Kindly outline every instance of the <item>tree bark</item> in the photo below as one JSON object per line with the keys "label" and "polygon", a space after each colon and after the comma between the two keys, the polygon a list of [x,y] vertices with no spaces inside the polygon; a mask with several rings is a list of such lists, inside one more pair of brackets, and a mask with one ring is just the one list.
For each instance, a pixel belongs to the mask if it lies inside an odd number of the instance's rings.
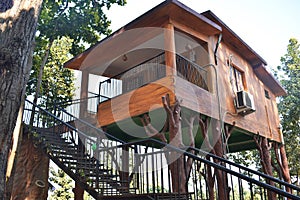
{"label": "tree bark", "polygon": [[13,188],[11,196],[11,200],[22,200],[26,199],[35,200],[46,200],[48,195],[48,179],[49,163],[49,159],[42,149],[36,144],[35,144],[33,139],[28,132],[24,130],[20,147],[20,149],[17,155],[16,169],[15,173],[14,178]]}
{"label": "tree bark", "polygon": [[[258,136],[254,138],[255,141],[260,154],[260,157],[263,170],[267,175],[272,176],[273,176],[272,165],[272,161],[270,152],[271,146],[270,146],[267,138],[266,137]],[[268,198],[270,200],[276,199],[276,194],[273,192],[268,190],[267,192]],[[274,186],[274,182],[272,181],[267,181],[267,183],[273,186]]]}
{"label": "tree bark", "polygon": [[[213,137],[215,145],[214,148],[215,155],[222,158],[224,155],[224,145],[222,140],[221,125],[220,121],[215,119],[212,119],[211,121]],[[218,188],[217,186],[218,194],[218,199],[227,200],[229,199],[229,189],[228,184],[227,175],[224,171],[217,169],[215,169],[216,176],[217,182]],[[219,160],[215,159],[214,158],[214,162],[219,164],[222,165]]]}
{"label": "tree bark", "polygon": [[[182,148],[184,146],[182,141],[182,137],[181,122],[182,124],[180,103],[176,98],[175,104],[171,106],[169,96],[168,94],[162,98],[162,102],[165,110],[167,114],[167,120],[165,126],[161,132],[158,131],[151,125],[150,120],[148,115],[144,115],[141,120],[146,132],[149,137],[154,137],[158,138],[163,142],[168,143],[178,148]],[[184,155],[175,151],[171,151],[171,152],[166,149],[165,154],[171,176],[172,190],[173,193],[186,194],[188,191],[187,183],[190,175],[190,171],[193,163],[193,159],[186,159]],[[189,119],[186,119],[189,129],[188,137],[190,141],[190,146],[195,147],[193,132],[193,125],[195,116],[190,116]],[[165,134],[165,130],[169,130],[169,140],[166,139]]]}
{"label": "tree bark", "polygon": [[[281,163],[282,165],[282,169],[284,182],[285,181],[289,183],[291,183],[290,170],[289,172],[288,162],[285,149],[284,145],[282,145],[281,147],[280,145],[280,149],[279,147],[282,163]],[[289,190],[289,192],[291,192],[290,188],[288,188]]]}
{"label": "tree bark", "polygon": [[[74,194],[74,199],[77,200],[83,200],[84,190],[81,186],[76,180],[75,182],[75,186],[73,190]],[[84,156],[85,150],[84,142],[85,138],[84,137],[80,137],[78,140],[78,155],[83,156]],[[79,174],[80,174],[80,171],[76,172]]]}
{"label": "tree bark", "polygon": [[11,196],[11,195],[13,184],[14,175],[16,170],[17,154],[19,151],[22,138],[23,131],[22,120],[23,116],[23,112],[24,102],[23,102],[21,107],[20,108],[18,116],[16,125],[14,130],[13,137],[13,145],[11,151],[9,155],[7,169],[6,175],[7,179],[7,188],[6,192],[8,197]]}
{"label": "tree bark", "polygon": [[83,200],[84,198],[83,199],[84,193],[84,189],[78,184],[80,183],[75,182],[75,188],[73,190],[74,196],[74,200]]}
{"label": "tree bark", "polygon": [[[221,132],[221,125],[219,120],[213,119],[209,119],[207,116],[204,120],[200,115],[199,122],[199,126],[200,124],[201,131],[203,138],[204,147],[213,154],[219,157],[223,157],[225,153],[224,146],[229,138],[231,134],[233,127],[230,129],[226,128],[226,139],[223,143]],[[228,185],[227,174],[217,169],[214,170],[214,175],[212,172],[212,167],[207,165],[206,168],[206,174],[200,173],[201,175],[205,177],[208,186],[209,198],[210,200],[215,199],[215,178],[217,181],[217,188],[218,194],[217,192],[218,199],[226,200],[229,199],[229,189]],[[208,134],[209,130],[209,126],[211,126],[212,132],[212,145]],[[214,162],[222,165],[218,159],[212,159]],[[207,156],[207,160],[211,160],[211,156]]]}
{"label": "tree bark", "polygon": [[39,14],[42,2],[42,0],[20,0],[16,1],[10,0],[5,0],[0,2],[0,175],[0,199],[6,199],[6,175],[8,155],[12,147],[12,137],[22,99],[24,98],[25,89],[31,67],[31,62],[34,38]]}
{"label": "tree bark", "polygon": [[[286,155],[285,148],[283,144],[278,148],[279,144],[275,143],[273,145],[275,153],[275,155],[277,162],[279,166],[279,167],[274,168],[277,169],[278,173],[280,174],[280,178],[283,178],[284,181],[288,183],[291,183],[291,179],[289,170],[287,157]],[[286,190],[287,192],[292,193],[292,192],[291,188],[287,187]]]}

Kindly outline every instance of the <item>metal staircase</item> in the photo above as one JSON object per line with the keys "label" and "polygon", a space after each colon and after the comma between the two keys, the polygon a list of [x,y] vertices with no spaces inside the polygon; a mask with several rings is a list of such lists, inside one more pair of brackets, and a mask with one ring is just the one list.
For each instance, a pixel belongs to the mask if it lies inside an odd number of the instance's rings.
{"label": "metal staircase", "polygon": [[[76,181],[89,193],[96,199],[176,199],[180,200],[185,199],[211,199],[208,187],[208,180],[206,174],[220,170],[226,178],[230,189],[228,195],[230,199],[268,199],[268,192],[275,193],[277,199],[300,199],[300,188],[277,179],[247,168],[196,148],[189,148],[179,149],[171,145],[163,143],[154,139],[146,139],[141,141],[126,143],[91,125],[96,121],[87,122],[75,115],[81,112],[75,107],[84,104],[88,105],[90,100],[95,98],[89,98],[75,102],[70,102],[72,109],[77,111],[73,113],[64,109],[60,106],[55,108],[52,113],[28,101],[27,100],[25,105],[23,121],[30,129],[36,145],[45,151],[51,160],[67,173],[72,179]],[[176,152],[183,155],[184,159],[193,161],[192,167],[187,185],[188,191],[187,193],[174,192],[172,186],[171,176],[169,166],[165,164],[166,156],[170,152]],[[34,113],[34,123],[30,124],[30,115]],[[292,194],[285,192],[286,188],[290,188],[293,192]],[[86,112],[87,119],[91,119],[91,112]],[[218,196],[218,191],[215,184],[215,200]],[[176,178],[180,181],[180,176]],[[84,117],[84,112],[81,113]]]}

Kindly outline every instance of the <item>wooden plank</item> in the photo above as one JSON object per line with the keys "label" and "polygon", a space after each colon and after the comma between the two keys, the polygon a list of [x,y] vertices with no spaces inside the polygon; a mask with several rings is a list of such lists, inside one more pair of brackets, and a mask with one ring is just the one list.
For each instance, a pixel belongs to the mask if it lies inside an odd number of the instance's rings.
{"label": "wooden plank", "polygon": [[175,40],[174,31],[174,27],[172,24],[168,23],[164,28],[165,28],[164,33],[164,41],[165,55],[166,71],[166,75],[171,75],[169,76],[176,75],[176,57]]}
{"label": "wooden plank", "polygon": [[183,79],[179,77],[175,77],[175,94],[177,98],[181,101],[182,101],[182,106],[195,111],[214,118],[218,118],[218,112],[217,101],[216,96],[209,92]]}
{"label": "wooden plank", "polygon": [[[234,95],[231,88],[230,77],[230,69],[226,61],[229,57],[229,55],[232,55],[232,61],[238,68],[244,72],[244,76],[246,84],[246,91],[253,95],[256,111],[249,115],[242,117],[235,117],[228,114],[225,117],[225,121],[232,124],[232,121],[236,121],[238,127],[240,127],[255,134],[259,133],[260,134],[272,140],[276,141],[281,142],[281,137],[278,131],[279,123],[279,118],[277,110],[276,97],[272,92],[256,75],[251,65],[242,57],[234,50],[230,49],[227,45],[223,43],[220,47],[218,51],[218,58],[223,60],[217,65],[219,80],[219,85],[220,97],[222,101],[222,107],[224,112],[232,113],[236,113],[235,108],[233,102]],[[265,89],[269,90],[270,99],[265,98]],[[267,106],[267,112],[265,111]]]}
{"label": "wooden plank", "polygon": [[[256,97],[256,102],[257,111],[251,114],[244,116],[238,115],[234,116],[227,113],[235,113],[235,108],[233,104],[233,99],[230,98],[230,90],[223,90],[223,94],[220,94],[221,97],[226,96],[225,101],[221,101],[221,118],[224,123],[231,124],[236,123],[236,127],[243,129],[254,134],[259,134],[268,138],[276,141],[281,142],[281,138],[278,132],[276,124],[278,117],[273,111],[273,109],[268,109],[269,120],[266,114],[264,105],[264,101],[258,101]],[[175,94],[178,99],[182,101],[182,106],[191,110],[193,110],[213,118],[219,119],[219,112],[218,105],[217,96],[179,77],[175,77]],[[260,96],[260,94],[254,96]]]}
{"label": "wooden plank", "polygon": [[166,95],[167,93],[170,94],[171,103],[175,103],[174,88],[174,82],[172,77],[168,76],[130,92],[121,95],[103,103],[99,104],[98,109],[98,120],[100,126],[105,126],[131,117],[140,115],[148,112],[153,109],[158,108],[163,108],[162,104],[161,97]]}

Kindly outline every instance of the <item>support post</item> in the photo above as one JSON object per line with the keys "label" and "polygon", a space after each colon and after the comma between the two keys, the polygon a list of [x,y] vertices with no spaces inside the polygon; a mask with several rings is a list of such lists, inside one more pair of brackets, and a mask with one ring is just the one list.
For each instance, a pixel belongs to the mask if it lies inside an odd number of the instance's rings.
{"label": "support post", "polygon": [[86,99],[86,101],[82,101],[80,104],[80,110],[79,117],[81,118],[85,117],[87,109],[88,103],[87,104],[88,92],[89,75],[90,74],[86,71],[82,71],[81,84],[80,95],[80,99]]}
{"label": "support post", "polygon": [[169,23],[165,25],[164,36],[165,58],[166,72],[166,76],[171,76],[176,75],[176,52],[175,43],[174,28],[173,24]]}
{"label": "support post", "polygon": [[[86,99],[82,101],[81,101],[80,105],[79,118],[83,119],[86,115],[87,107],[88,88],[89,78],[89,73],[86,71],[82,71],[81,83],[80,98],[81,99]],[[84,190],[80,185],[79,183],[75,182],[75,187],[73,191],[74,193],[75,200],[83,200]],[[79,155],[83,155],[85,150],[84,143],[85,145],[85,138],[83,137],[78,137],[78,153]]]}

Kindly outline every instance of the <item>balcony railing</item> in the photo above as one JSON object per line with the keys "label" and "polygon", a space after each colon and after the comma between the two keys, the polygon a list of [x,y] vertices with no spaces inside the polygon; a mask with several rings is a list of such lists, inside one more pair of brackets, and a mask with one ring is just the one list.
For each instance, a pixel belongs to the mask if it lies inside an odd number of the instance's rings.
{"label": "balcony railing", "polygon": [[99,87],[100,102],[102,102],[117,96],[133,90],[143,86],[149,83],[165,77],[166,72],[164,63],[165,59],[164,52],[124,72],[104,81],[100,82]]}
{"label": "balcony railing", "polygon": [[178,76],[202,88],[208,91],[207,80],[208,74],[207,76],[207,71],[198,65],[196,63],[191,61],[180,55],[176,55],[176,60],[177,76]]}
{"label": "balcony railing", "polygon": [[[131,91],[150,83],[160,79],[166,76],[165,56],[164,52],[122,73],[115,76],[99,83],[99,89],[100,103],[107,100],[120,95]],[[183,57],[179,55],[176,55],[176,60],[177,76],[178,76],[208,91],[207,82],[207,71],[196,64]]]}

